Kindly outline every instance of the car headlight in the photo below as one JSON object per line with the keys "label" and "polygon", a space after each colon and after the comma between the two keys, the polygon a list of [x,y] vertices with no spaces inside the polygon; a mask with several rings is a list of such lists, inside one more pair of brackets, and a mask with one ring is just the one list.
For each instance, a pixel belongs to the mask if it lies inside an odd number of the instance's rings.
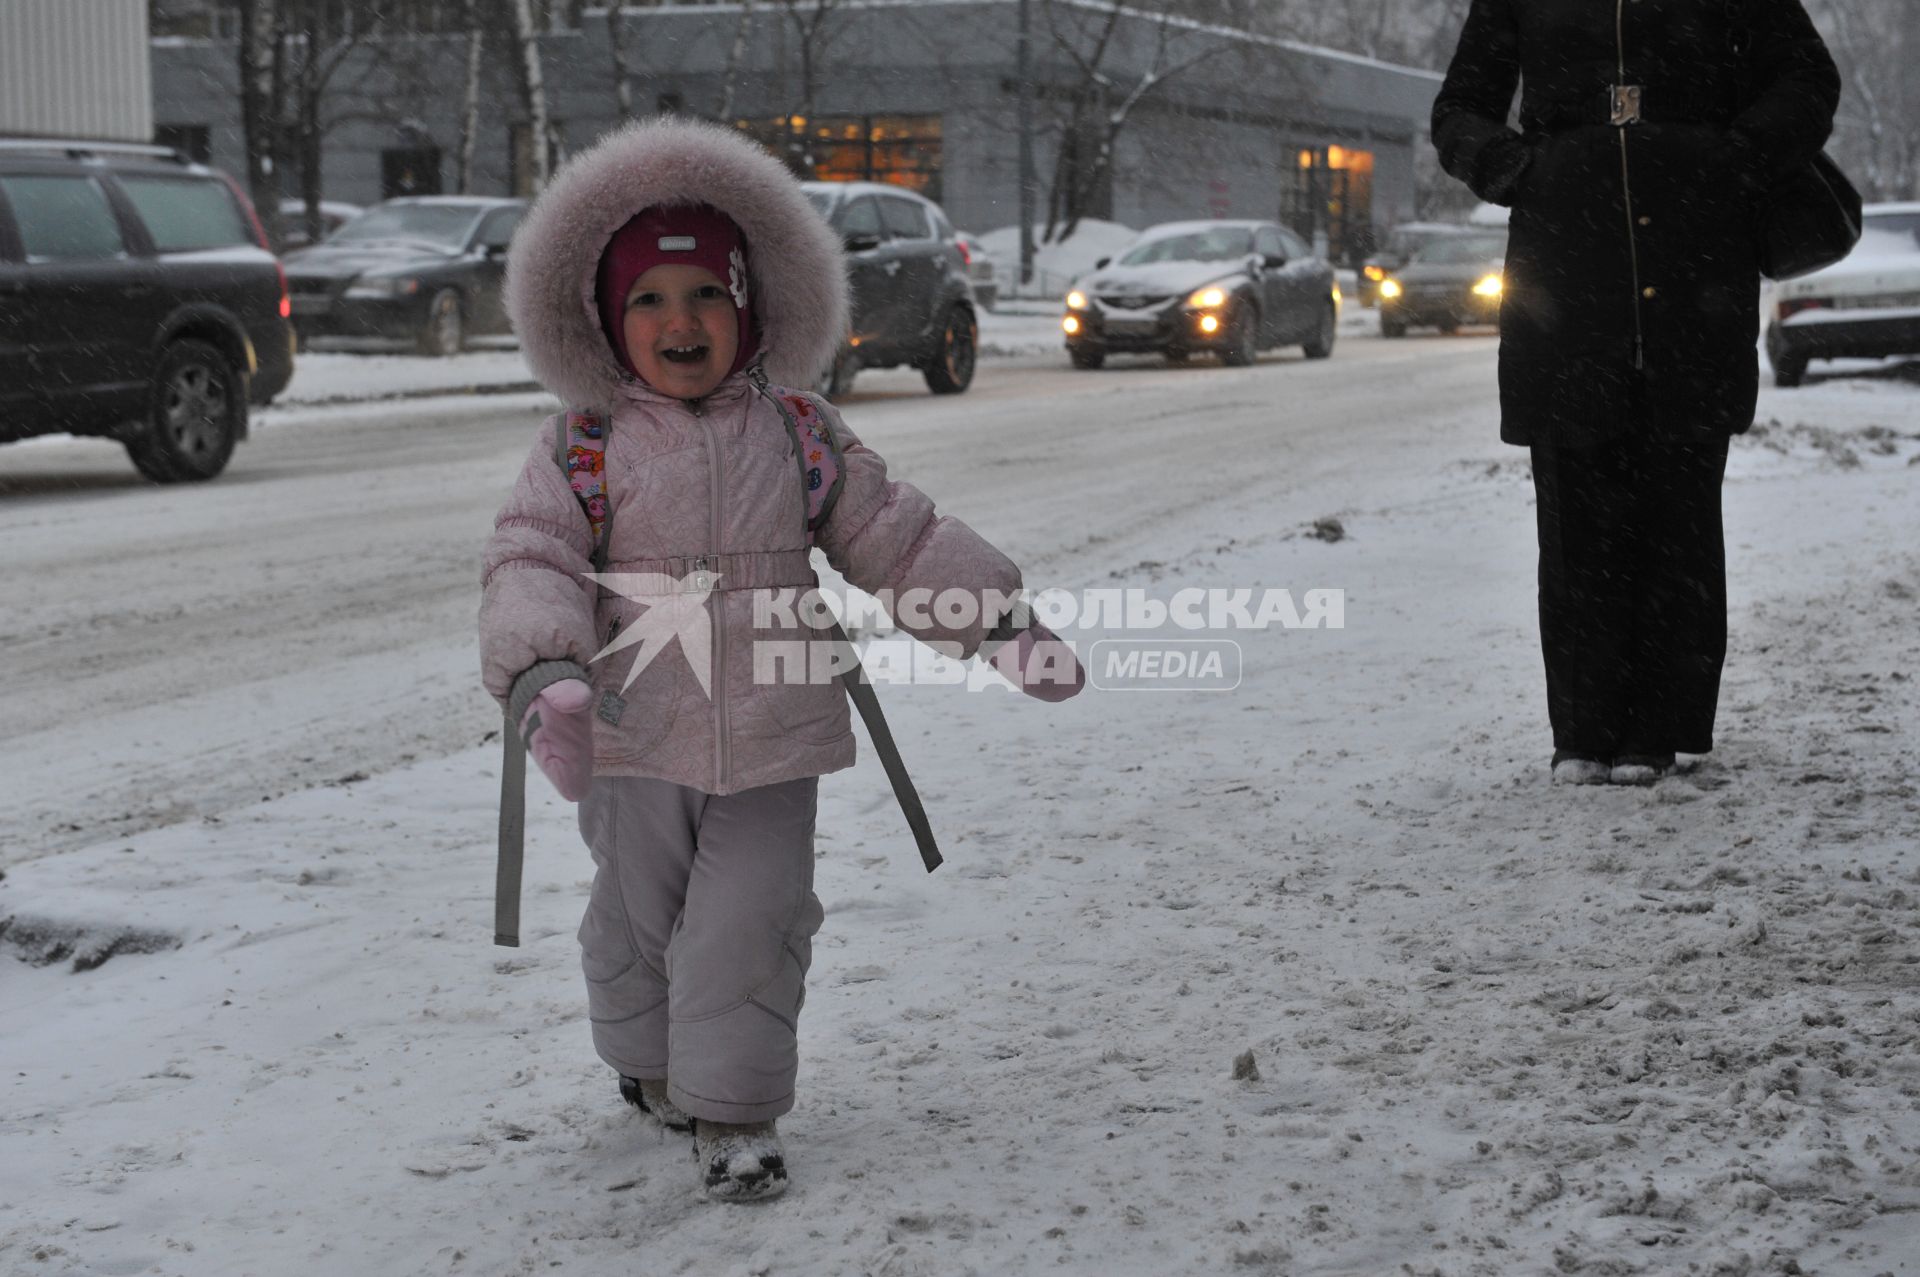
{"label": "car headlight", "polygon": [[1073,315],[1066,315],[1062,321],[1063,330],[1069,335],[1079,334],[1082,325],[1080,319]]}
{"label": "car headlight", "polygon": [[1365,277],[1372,281],[1378,282],[1385,279],[1385,270],[1378,265],[1366,265],[1363,270]]}
{"label": "car headlight", "polygon": [[346,291],[346,297],[373,298],[394,298],[412,295],[419,290],[419,280],[409,277],[391,277],[363,276],[355,280]]}
{"label": "car headlight", "polygon": [[1484,297],[1495,297],[1501,294],[1503,287],[1503,282],[1501,274],[1495,273],[1487,276],[1478,281],[1473,287],[1472,291],[1477,295]]}
{"label": "car headlight", "polygon": [[1227,291],[1218,285],[1205,287],[1191,294],[1187,301],[1188,305],[1203,309],[1212,309],[1224,305],[1228,296]]}
{"label": "car headlight", "polygon": [[1072,310],[1082,310],[1087,308],[1088,302],[1085,294],[1077,289],[1069,292],[1066,297],[1066,306]]}
{"label": "car headlight", "polygon": [[1382,281],[1380,285],[1379,294],[1384,299],[1391,299],[1400,297],[1403,290],[1398,281],[1389,278]]}

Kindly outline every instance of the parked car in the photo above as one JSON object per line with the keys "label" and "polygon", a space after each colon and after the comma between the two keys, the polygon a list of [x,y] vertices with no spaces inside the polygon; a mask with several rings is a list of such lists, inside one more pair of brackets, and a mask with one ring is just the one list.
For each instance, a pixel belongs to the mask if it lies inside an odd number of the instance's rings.
{"label": "parked car", "polygon": [[527,205],[525,200],[466,196],[398,198],[376,205],[342,226],[324,242],[286,256],[293,322],[302,340],[343,336],[409,339],[427,356],[449,356],[460,352],[469,336],[511,331],[501,295],[509,244]]}
{"label": "parked car", "polygon": [[991,311],[996,303],[998,285],[993,263],[986,255],[983,246],[977,237],[963,231],[956,233],[956,242],[961,252],[976,304],[979,308]]}
{"label": "parked car", "polygon": [[1871,204],[1864,207],[1862,240],[1845,259],[1820,271],[1776,285],[1765,342],[1778,387],[1800,386],[1810,360],[1848,357],[1879,358],[1920,353],[1920,202]]}
{"label": "parked car", "polygon": [[833,367],[822,372],[822,386],[831,397],[846,394],[858,369],[906,364],[920,370],[933,394],[963,393],[972,382],[977,354],[978,322],[965,260],[950,221],[936,203],[896,185],[860,182],[803,182],[809,198],[846,244],[852,297],[851,333]]}
{"label": "parked car", "polygon": [[60,431],[121,440],[139,472],[157,482],[204,480],[220,473],[247,432],[249,404],[264,404],[287,385],[295,358],[284,277],[249,201],[232,179],[169,148],[128,144],[0,141],[0,442]]}
{"label": "parked car", "polygon": [[1259,350],[1300,343],[1310,359],[1330,356],[1336,337],[1339,299],[1333,268],[1286,227],[1259,221],[1195,221],[1162,224],[1148,229],[1115,259],[1101,259],[1093,273],[1076,282],[1067,295],[1063,327],[1072,364],[1079,369],[1099,369],[1110,352],[1159,352],[1171,363],[1182,363],[1195,351],[1211,351],[1230,367],[1252,364]]}
{"label": "parked car", "polygon": [[1392,229],[1380,250],[1364,260],[1358,273],[1357,286],[1358,300],[1363,307],[1372,307],[1378,304],[1380,284],[1391,275],[1404,268],[1420,248],[1435,239],[1476,233],[1477,228],[1454,223],[1424,221],[1402,223]]}
{"label": "parked car", "polygon": [[1476,235],[1437,237],[1416,252],[1407,266],[1382,281],[1380,292],[1381,328],[1383,337],[1403,337],[1410,326],[1430,325],[1450,334],[1464,324],[1498,324],[1507,238],[1504,231],[1481,231]]}
{"label": "parked car", "polygon": [[285,199],[279,202],[279,222],[280,246],[283,252],[289,252],[323,240],[346,223],[365,211],[361,205],[322,200],[319,206],[321,234],[318,240],[309,236],[306,223],[306,204],[302,199]]}

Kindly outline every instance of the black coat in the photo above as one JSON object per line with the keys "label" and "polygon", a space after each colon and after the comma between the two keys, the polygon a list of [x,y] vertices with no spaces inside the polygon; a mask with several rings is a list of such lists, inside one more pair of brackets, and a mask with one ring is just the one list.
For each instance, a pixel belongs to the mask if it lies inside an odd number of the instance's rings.
{"label": "black coat", "polygon": [[[1743,432],[1751,424],[1757,387],[1758,284],[1754,229],[1768,176],[1808,160],[1828,137],[1839,96],[1838,72],[1799,0],[1474,0],[1434,111],[1431,129],[1443,166],[1486,200],[1512,206],[1499,355],[1503,440],[1584,446],[1628,430]],[[1621,127],[1609,123],[1610,85],[1641,85],[1641,121]],[[1522,86],[1518,133],[1506,124],[1516,85]]]}

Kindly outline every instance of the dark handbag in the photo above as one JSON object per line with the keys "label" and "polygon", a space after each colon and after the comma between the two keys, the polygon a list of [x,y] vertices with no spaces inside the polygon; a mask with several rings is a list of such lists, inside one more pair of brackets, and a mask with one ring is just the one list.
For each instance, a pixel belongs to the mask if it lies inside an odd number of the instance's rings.
{"label": "dark handbag", "polygon": [[[1846,258],[1863,235],[1862,197],[1836,163],[1824,151],[1782,175],[1775,176],[1763,194],[1757,224],[1757,255],[1761,274],[1772,280],[1785,280],[1816,271]],[[1751,96],[1751,85],[1745,85],[1751,34],[1743,22],[1739,0],[1727,0],[1730,39],[1741,70],[1745,99]]]}
{"label": "dark handbag", "polygon": [[1823,152],[1774,181],[1765,194],[1760,216],[1758,251],[1761,273],[1772,281],[1789,279],[1824,268],[1847,257],[1862,236],[1862,197],[1834,161]]}

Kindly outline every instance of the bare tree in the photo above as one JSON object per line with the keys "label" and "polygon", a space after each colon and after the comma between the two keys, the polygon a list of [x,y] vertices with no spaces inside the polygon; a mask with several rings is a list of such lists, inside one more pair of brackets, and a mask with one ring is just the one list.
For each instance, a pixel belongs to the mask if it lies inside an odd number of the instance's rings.
{"label": "bare tree", "polygon": [[797,37],[800,63],[800,84],[796,107],[789,111],[785,157],[790,168],[803,179],[813,178],[817,161],[813,152],[811,127],[814,117],[821,72],[832,37],[831,19],[845,0],[779,0]]}
{"label": "bare tree", "polygon": [[273,54],[275,17],[273,0],[239,0],[239,37],[236,48],[247,187],[253,204],[277,244],[278,240],[278,195],[274,167],[276,131],[273,113]]}
{"label": "bare tree", "polygon": [[478,6],[474,0],[463,0],[463,17],[467,25],[467,57],[461,129],[457,154],[455,190],[463,194],[470,193],[472,188],[474,157],[479,128],[481,83],[484,64],[484,25],[479,19]]}
{"label": "bare tree", "polygon": [[511,59],[522,108],[527,118],[527,153],[528,175],[533,194],[543,190],[550,175],[550,154],[553,138],[548,112],[538,31],[534,18],[533,0],[506,0],[514,38],[514,55]]}
{"label": "bare tree", "polygon": [[625,23],[621,5],[617,1],[608,5],[605,16],[607,41],[612,64],[616,117],[617,121],[624,122],[633,117],[630,71],[626,54],[625,35]]}
{"label": "bare tree", "polygon": [[323,142],[337,120],[329,120],[323,110],[334,78],[368,33],[350,22],[350,13],[322,0],[278,0],[272,6],[271,112],[275,120],[280,173],[291,169],[297,178],[297,193],[304,206],[305,230],[310,240],[320,239],[323,230],[320,213]]}
{"label": "bare tree", "polygon": [[[1055,46],[1077,70],[1076,82],[1067,94],[1066,115],[1060,129],[1043,238],[1047,242],[1070,237],[1093,208],[1098,193],[1111,177],[1115,144],[1138,106],[1181,73],[1218,50],[1226,40],[1164,11],[1150,15],[1114,4],[1098,10],[1048,1],[1044,9]],[[1108,62],[1126,19],[1151,22],[1151,49],[1142,70],[1121,71]]]}
{"label": "bare tree", "polygon": [[1841,70],[1844,89],[1835,138],[1836,153],[1858,180],[1870,201],[1920,198],[1920,81],[1913,69],[1920,56],[1920,3],[1908,0],[1823,0],[1814,11],[1829,35],[1832,51]]}
{"label": "bare tree", "polygon": [[733,116],[739,72],[744,60],[748,36],[753,16],[753,0],[742,0],[724,72],[721,94],[716,117],[722,123],[730,122]]}

